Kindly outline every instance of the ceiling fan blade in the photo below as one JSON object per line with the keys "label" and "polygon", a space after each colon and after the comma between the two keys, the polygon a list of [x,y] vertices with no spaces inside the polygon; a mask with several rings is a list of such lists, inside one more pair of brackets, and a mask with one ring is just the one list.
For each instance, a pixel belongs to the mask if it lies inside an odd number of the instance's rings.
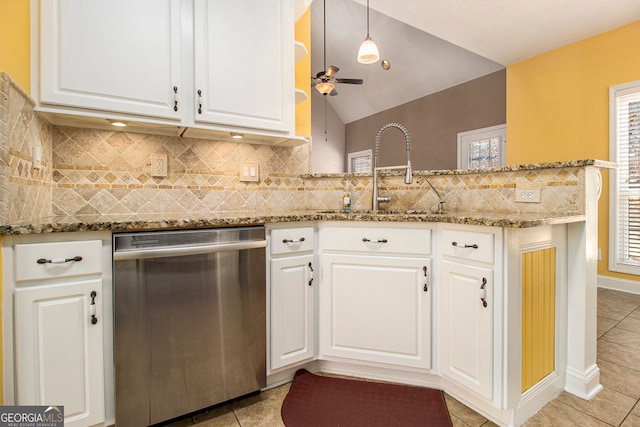
{"label": "ceiling fan blade", "polygon": [[330,65],[326,71],[324,73],[325,76],[329,78],[332,78],[339,70],[339,68],[332,65]]}
{"label": "ceiling fan blade", "polygon": [[334,80],[338,83],[354,84],[361,85],[363,84],[363,79],[342,78],[337,78]]}
{"label": "ceiling fan blade", "polygon": [[329,94],[330,96],[334,96],[338,95],[338,93],[336,89],[334,88]]}

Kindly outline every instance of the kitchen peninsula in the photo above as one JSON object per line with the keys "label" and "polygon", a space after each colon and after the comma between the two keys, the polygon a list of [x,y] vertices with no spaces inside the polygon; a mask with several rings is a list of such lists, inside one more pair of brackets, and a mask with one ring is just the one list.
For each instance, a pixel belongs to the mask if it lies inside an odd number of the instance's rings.
{"label": "kitchen peninsula", "polygon": [[[106,285],[99,316],[104,317],[104,366],[109,365],[111,355],[109,322],[111,233],[123,231],[206,228],[231,226],[266,225],[269,233],[271,308],[274,303],[274,272],[279,262],[296,256],[299,248],[294,244],[275,250],[280,241],[296,241],[299,232],[309,233],[304,253],[318,267],[313,288],[304,294],[304,304],[312,304],[301,320],[311,327],[299,337],[288,338],[295,350],[274,346],[274,337],[288,332],[278,328],[279,316],[268,308],[270,330],[268,380],[270,387],[290,380],[295,370],[303,366],[316,370],[441,388],[500,425],[519,425],[563,390],[589,400],[601,389],[595,357],[596,275],[595,264],[597,201],[601,181],[599,169],[614,166],[606,162],[588,160],[517,166],[480,171],[421,171],[414,174],[428,177],[443,194],[448,204],[444,214],[431,213],[438,200],[427,188],[403,188],[397,173],[381,177],[394,195],[391,210],[374,212],[365,207],[371,197],[364,186],[368,176],[338,174],[301,176],[304,188],[297,203],[305,209],[282,211],[247,211],[192,213],[159,213],[59,216],[0,224],[3,237],[5,324],[10,329],[14,283],[15,246],[47,242],[101,240]],[[362,271],[389,266],[387,273],[409,270],[408,281],[417,280],[417,290],[403,297],[393,289],[383,289],[381,295],[398,297],[400,311],[388,313],[389,328],[375,331],[377,342],[351,343],[349,335],[331,336],[336,327],[352,328],[348,317],[331,315],[342,307],[328,308],[341,294],[329,295],[339,289],[342,266]],[[322,200],[334,200],[346,180],[353,184],[358,200],[351,213],[327,208]],[[523,188],[540,188],[541,202],[516,212],[513,193]],[[8,401],[14,398],[14,361],[6,356],[4,388]],[[412,321],[419,324],[397,348],[384,337],[395,336]],[[114,384],[109,384],[109,368],[105,368],[104,385],[108,421]],[[364,318],[378,319],[376,308],[360,306],[357,310]],[[535,316],[547,304],[555,306],[544,319]],[[411,316],[399,320],[397,315],[418,307]],[[345,260],[365,260],[363,264],[345,264]],[[549,362],[540,368],[536,362],[542,358]],[[364,276],[369,285],[376,278]],[[348,301],[351,308],[358,300]]]}

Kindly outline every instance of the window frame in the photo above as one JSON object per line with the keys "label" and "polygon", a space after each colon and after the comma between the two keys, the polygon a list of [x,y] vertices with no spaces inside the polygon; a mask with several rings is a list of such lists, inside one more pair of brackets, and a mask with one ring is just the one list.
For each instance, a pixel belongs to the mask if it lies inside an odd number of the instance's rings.
{"label": "window frame", "polygon": [[486,139],[490,139],[496,137],[500,139],[499,145],[498,160],[499,166],[506,166],[506,124],[499,125],[493,126],[457,133],[457,169],[469,169],[468,158],[469,146],[473,143]]}
{"label": "window frame", "polygon": [[[619,145],[620,139],[618,135],[619,126],[618,101],[620,97],[634,96],[640,101],[640,80],[609,87],[609,109],[610,113],[609,122],[610,136],[609,134],[610,161],[617,163],[619,168],[610,170],[609,197],[609,245],[608,268],[612,271],[636,275],[640,275],[640,260],[632,260],[624,255],[625,250],[620,246],[621,238],[621,208],[624,203],[628,203],[628,198],[635,197],[628,188],[620,188],[619,177],[621,173],[628,175],[628,163],[620,163],[625,161],[619,157]],[[636,195],[640,198],[640,188]]]}
{"label": "window frame", "polygon": [[[368,149],[364,150],[353,152],[348,153],[347,160],[348,164],[347,165],[347,169],[348,173],[373,173],[373,153],[372,149]],[[357,158],[362,157],[369,157],[369,171],[363,171],[353,172],[352,167],[352,159]]]}

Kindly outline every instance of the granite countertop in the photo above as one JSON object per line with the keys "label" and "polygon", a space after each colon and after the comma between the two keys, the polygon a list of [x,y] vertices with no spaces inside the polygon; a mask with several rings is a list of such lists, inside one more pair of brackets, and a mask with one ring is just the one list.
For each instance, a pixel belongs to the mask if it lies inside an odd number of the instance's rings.
{"label": "granite countertop", "polygon": [[109,231],[113,232],[145,230],[204,228],[227,226],[260,225],[272,223],[311,221],[364,221],[397,222],[434,222],[519,228],[525,228],[584,221],[584,215],[555,216],[528,213],[524,214],[493,212],[446,212],[442,214],[436,214],[424,211],[385,211],[357,210],[347,213],[337,210],[300,210],[296,211],[278,212],[240,211],[236,212],[173,214],[169,213],[139,214],[128,216],[104,215],[91,215],[71,217],[55,217],[35,219],[15,224],[0,225],[0,235],[36,234],[58,232],[95,231]]}
{"label": "granite countertop", "polygon": [[[546,169],[556,169],[592,166],[604,169],[617,169],[617,163],[594,159],[584,159],[582,160],[577,160],[524,164],[478,169],[439,170],[425,170],[423,171],[417,170],[412,171],[414,175],[430,176],[455,175],[464,175],[509,172]],[[304,178],[312,178],[356,176],[371,176],[371,173],[316,173],[312,174],[306,174],[300,175]],[[380,175],[401,175],[405,172],[393,171],[382,171]]]}

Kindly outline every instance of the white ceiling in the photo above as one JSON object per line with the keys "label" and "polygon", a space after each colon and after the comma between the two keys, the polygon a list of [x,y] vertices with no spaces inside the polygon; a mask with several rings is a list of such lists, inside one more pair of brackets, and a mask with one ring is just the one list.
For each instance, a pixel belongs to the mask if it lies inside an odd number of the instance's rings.
{"label": "white ceiling", "polygon": [[[341,68],[336,77],[365,79],[363,86],[337,84],[338,96],[327,97],[330,104],[345,124],[370,115],[493,72],[512,64],[548,51],[630,23],[640,19],[640,0],[370,0],[370,33],[380,50],[381,58],[391,61],[391,69],[385,72],[379,63],[368,65],[359,64],[356,60],[357,51],[366,34],[366,0],[326,0],[327,48],[327,64]],[[312,4],[312,74],[323,70],[323,0],[315,0]]]}

